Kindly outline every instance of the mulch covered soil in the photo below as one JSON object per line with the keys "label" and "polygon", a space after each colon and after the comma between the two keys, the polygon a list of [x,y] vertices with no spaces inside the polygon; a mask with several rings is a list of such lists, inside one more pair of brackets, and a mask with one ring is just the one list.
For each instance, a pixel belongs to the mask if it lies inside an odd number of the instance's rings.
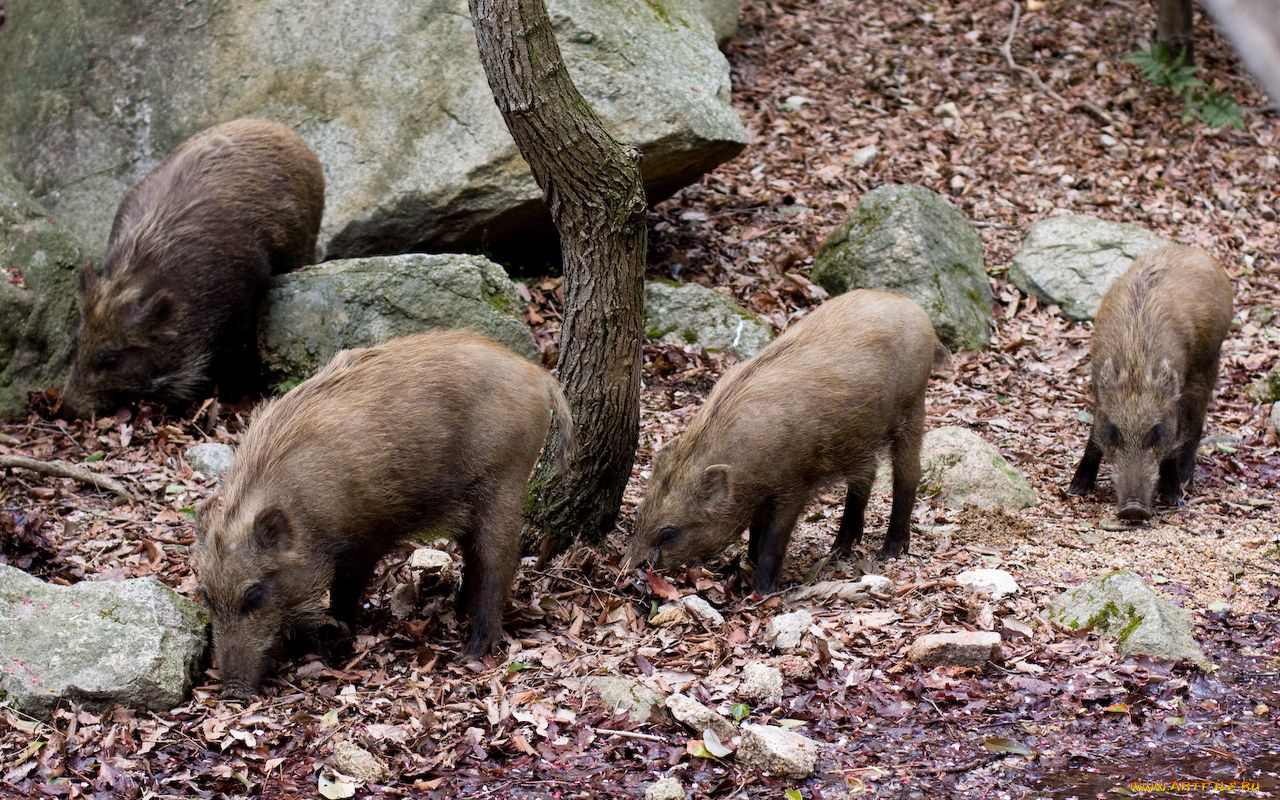
{"label": "mulch covered soil", "polygon": [[[507,622],[508,648],[482,665],[462,663],[452,600],[441,592],[405,598],[408,566],[390,558],[371,592],[350,651],[300,655],[279,667],[260,700],[241,706],[218,701],[216,671],[202,674],[190,703],[163,714],[65,709],[43,722],[0,711],[0,795],[86,797],[311,797],[351,788],[332,766],[333,751],[349,741],[374,754],[391,775],[358,788],[358,796],[511,798],[636,797],[659,775],[676,775],[692,797],[1085,797],[1126,795],[1134,781],[1256,781],[1250,798],[1280,795],[1280,563],[1277,518],[1277,441],[1243,387],[1277,361],[1280,123],[1221,37],[1202,21],[1196,35],[1203,74],[1250,109],[1244,131],[1214,131],[1180,122],[1180,106],[1122,59],[1154,25],[1150,3],[1050,3],[1022,16],[1008,49],[1016,63],[1036,71],[1055,98],[1005,61],[1011,3],[854,0],[800,3],[745,0],[742,33],[729,47],[737,106],[753,134],[749,150],[653,211],[650,274],[718,286],[782,328],[824,297],[806,276],[816,246],[870,188],[893,182],[922,184],[945,194],[980,228],[996,300],[994,342],[985,352],[956,354],[954,374],[930,386],[927,425],[965,425],[996,445],[1036,488],[1040,504],[1016,515],[948,511],[927,497],[918,502],[912,556],[882,565],[864,561],[825,565],[822,580],[879,570],[894,582],[888,595],[818,606],[812,634],[797,653],[778,657],[761,640],[769,618],[789,608],[782,598],[749,597],[732,559],[668,576],[675,588],[618,571],[618,556],[655,449],[681,431],[727,363],[719,357],[677,347],[647,346],[641,448],[617,535],[604,548],[577,547],[542,569],[523,569]],[[1062,493],[1086,437],[1088,330],[1012,288],[1004,271],[1031,222],[1062,210],[1129,222],[1204,248],[1224,262],[1235,283],[1237,310],[1190,502],[1138,531],[1103,532],[1110,482],[1083,500]],[[0,428],[0,452],[81,462],[124,481],[138,501],[124,506],[85,486],[17,471],[0,478],[0,533],[5,560],[56,582],[152,575],[192,598],[190,510],[214,489],[183,462],[183,447],[200,440],[234,442],[248,408],[210,405],[180,418],[143,405],[91,423],[68,424],[40,415]],[[743,665],[754,660],[779,665],[786,678],[782,702],[739,706],[747,721],[791,725],[822,744],[816,775],[804,780],[769,777],[707,755],[694,734],[659,714],[637,723],[608,709],[577,680],[588,675],[629,676],[659,691],[687,691],[727,715],[738,702]],[[1216,673],[1117,656],[1110,642],[1052,627],[1041,611],[1062,589],[1112,568],[1133,569],[1189,611]],[[919,634],[964,629],[1003,630],[1002,660],[980,669],[919,669],[904,657]],[[843,503],[838,491],[817,498],[799,529],[785,581],[797,583],[829,547]],[[658,591],[699,594],[724,611],[723,626],[649,624]],[[548,352],[555,348],[559,281],[526,280],[527,315]],[[994,603],[951,582],[959,571],[989,565],[1011,571],[1022,591]],[[869,548],[878,547],[889,504],[877,494],[870,509]],[[852,153],[873,144],[879,155],[863,168],[851,165]],[[1198,783],[1161,796],[1205,796]]]}

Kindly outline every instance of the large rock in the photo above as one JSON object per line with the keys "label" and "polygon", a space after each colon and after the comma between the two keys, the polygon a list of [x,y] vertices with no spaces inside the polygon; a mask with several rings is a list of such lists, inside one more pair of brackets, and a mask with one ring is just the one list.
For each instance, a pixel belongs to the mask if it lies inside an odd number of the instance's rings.
{"label": "large rock", "polygon": [[956,508],[972,505],[982,509],[1016,510],[1036,505],[1037,496],[1025,478],[1005,460],[996,448],[968,429],[949,426],[928,431],[924,438],[921,455],[922,469],[921,490],[929,494],[937,494],[946,506]]}
{"label": "large rock", "polygon": [[826,239],[815,257],[812,277],[833,295],[859,288],[877,289],[903,294],[918,302],[928,313],[940,338],[950,347],[980,348],[988,343],[992,295],[984,267],[981,239],[963,214],[939,194],[920,186],[888,185],[867,193],[857,208]]}
{"label": "large rock", "polygon": [[[481,67],[466,0],[386,0],[372,13],[366,0],[237,0],[233,2],[142,3],[137,0],[9,0],[0,57],[0,159],[62,221],[95,247],[104,245],[119,197],[182,140],[212,124],[252,114],[292,125],[317,151],[329,182],[322,240],[328,258],[408,252],[492,249],[551,232],[541,194],[506,130]],[[551,0],[547,6],[573,82],[619,138],[644,152],[641,168],[650,201],[660,200],[743,149],[748,134],[731,105],[729,68],[707,14],[723,34],[729,28],[723,0],[653,0],[646,2]]]}
{"label": "large rock", "polygon": [[297,382],[311,375],[341,349],[369,346],[394,337],[431,329],[467,328],[487,335],[530,359],[537,359],[538,348],[522,317],[514,286],[500,267],[479,256],[420,254],[329,262],[276,277],[269,293],[269,312],[260,332],[263,363],[280,382]]}
{"label": "large rock", "polygon": [[648,281],[645,286],[646,337],[655,340],[729,352],[743,359],[753,356],[773,340],[773,331],[769,324],[727,297],[709,288],[694,284],[680,284],[668,281]]}
{"label": "large rock", "polygon": [[152,578],[121,581],[83,582],[67,587],[50,585],[7,565],[0,565],[0,696],[23,713],[42,718],[63,702],[73,702],[95,709],[118,704],[154,711],[167,710],[183,702],[208,645],[207,618],[201,609]]}
{"label": "large rock", "polygon": [[26,408],[29,393],[62,385],[69,366],[78,314],[74,299],[78,268],[85,254],[69,230],[54,223],[10,173],[0,168],[0,417],[18,414]]}
{"label": "large rock", "polygon": [[1125,271],[1138,255],[1171,242],[1141,228],[1082,215],[1064,215],[1046,218],[1032,225],[1022,245],[1010,264],[1008,276],[1018,288],[1048,303],[1057,304],[1065,315],[1076,320],[1092,319],[1106,291],[1114,280]]}
{"label": "large rock", "polygon": [[1145,654],[1173,660],[1183,660],[1199,665],[1208,663],[1205,655],[1193,637],[1191,621],[1186,611],[1162,598],[1138,576],[1130,572],[1117,570],[1110,572],[1063,593],[1052,602],[1048,611],[1054,619],[1070,628],[1092,630],[1115,640],[1117,651],[1123,656]]}
{"label": "large rock", "polygon": [[989,631],[963,631],[951,633],[933,633],[920,636],[912,644],[908,653],[908,659],[927,668],[942,665],[979,667],[999,656],[1000,634]]}

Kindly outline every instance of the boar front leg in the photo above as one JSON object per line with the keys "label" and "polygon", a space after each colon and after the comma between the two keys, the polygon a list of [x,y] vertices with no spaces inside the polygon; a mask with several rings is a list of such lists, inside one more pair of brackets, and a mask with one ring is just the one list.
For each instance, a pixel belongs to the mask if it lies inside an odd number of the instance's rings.
{"label": "boar front leg", "polygon": [[872,458],[857,466],[847,477],[847,491],[845,507],[835,543],[834,550],[838,557],[845,558],[851,555],[853,548],[861,542],[864,533],[865,511],[875,477],[877,462]]}
{"label": "boar front leg", "polygon": [[358,556],[352,553],[343,553],[335,565],[330,591],[330,616],[338,622],[343,624],[349,629],[353,629],[360,601],[369,582],[378,560],[376,556],[363,554]]}
{"label": "boar front leg", "polygon": [[[1180,488],[1185,487],[1188,491],[1193,484],[1196,458],[1203,430],[1211,390],[1197,385],[1188,384],[1184,391],[1184,408],[1181,423],[1184,438],[1178,452],[1178,475],[1180,482]],[[1216,375],[1216,363],[1212,374]]]}
{"label": "boar front leg", "polygon": [[784,561],[787,547],[793,530],[807,498],[802,496],[798,498],[770,498],[757,512],[751,525],[748,556],[754,561],[755,571],[752,590],[758,594],[766,594],[775,590]]}
{"label": "boar front leg", "polygon": [[1068,494],[1078,496],[1086,494],[1093,489],[1103,454],[1102,448],[1095,442],[1092,433],[1086,443],[1085,449],[1081,459],[1078,464],[1068,489]]}

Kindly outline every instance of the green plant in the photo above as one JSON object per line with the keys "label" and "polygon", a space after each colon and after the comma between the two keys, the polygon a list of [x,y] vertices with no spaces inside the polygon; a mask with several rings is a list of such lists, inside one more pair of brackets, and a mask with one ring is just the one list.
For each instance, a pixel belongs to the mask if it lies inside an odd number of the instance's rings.
{"label": "green plant", "polygon": [[1243,128],[1243,111],[1228,93],[1215,86],[1210,86],[1197,76],[1199,67],[1185,63],[1185,52],[1175,54],[1161,43],[1151,43],[1126,56],[1125,60],[1138,66],[1144,77],[1155,85],[1169,90],[1185,104],[1181,119],[1185,123],[1197,120],[1211,127]]}

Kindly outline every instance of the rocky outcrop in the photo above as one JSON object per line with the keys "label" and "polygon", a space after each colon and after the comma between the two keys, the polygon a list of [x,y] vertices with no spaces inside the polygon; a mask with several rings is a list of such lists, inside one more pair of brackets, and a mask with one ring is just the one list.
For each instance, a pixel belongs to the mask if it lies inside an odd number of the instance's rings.
{"label": "rocky outcrop", "polygon": [[996,448],[968,429],[950,426],[928,431],[924,438],[921,455],[922,465],[921,490],[929,494],[937,494],[947,507],[958,508],[969,505],[984,509],[1017,510],[1035,505],[1038,497],[1025,478],[1005,460]]}
{"label": "rocky outcrop", "polygon": [[276,382],[288,385],[309,377],[341,349],[370,346],[394,337],[426,330],[464,328],[482,333],[531,359],[537,359],[538,349],[521,315],[514,286],[500,267],[481,257],[464,255],[408,255],[329,262],[276,277],[268,296],[269,310],[260,331],[262,361]]}
{"label": "rocky outcrop", "polygon": [[940,339],[950,347],[981,348],[989,342],[992,295],[984,267],[982,243],[975,229],[960,211],[939,194],[920,186],[890,185],[868,192],[857,207],[826,239],[815,256],[812,278],[834,295],[858,288],[878,289],[909,296],[926,310]]}
{"label": "rocky outcrop", "polygon": [[92,709],[120,704],[139,709],[162,711],[183,703],[208,645],[207,618],[200,608],[150,577],[123,581],[82,582],[68,587],[47,584],[10,566],[0,565],[0,693],[5,701],[27,715],[45,717],[61,703],[73,702]]}
{"label": "rocky outcrop", "polygon": [[78,316],[75,300],[77,271],[85,255],[78,241],[67,229],[55,223],[8,171],[0,169],[0,417],[19,414],[26,408],[29,393],[62,386],[69,366]]}
{"label": "rocky outcrop", "polygon": [[[542,197],[497,110],[479,59],[466,0],[387,0],[372,14],[365,0],[246,0],[242,2],[142,4],[128,0],[9,0],[0,57],[0,159],[61,221],[94,247],[104,246],[116,206],[125,191],[186,137],[210,125],[241,116],[261,116],[291,125],[313,147],[324,165],[329,188],[322,242],[328,258],[410,252],[524,248],[528,239],[552,234]],[[656,0],[623,4],[598,0],[550,0],[549,11],[570,75],[612,132],[644,153],[641,169],[650,201],[659,201],[741,150],[748,136],[730,102],[729,67],[716,42],[733,24],[726,0]]]}

